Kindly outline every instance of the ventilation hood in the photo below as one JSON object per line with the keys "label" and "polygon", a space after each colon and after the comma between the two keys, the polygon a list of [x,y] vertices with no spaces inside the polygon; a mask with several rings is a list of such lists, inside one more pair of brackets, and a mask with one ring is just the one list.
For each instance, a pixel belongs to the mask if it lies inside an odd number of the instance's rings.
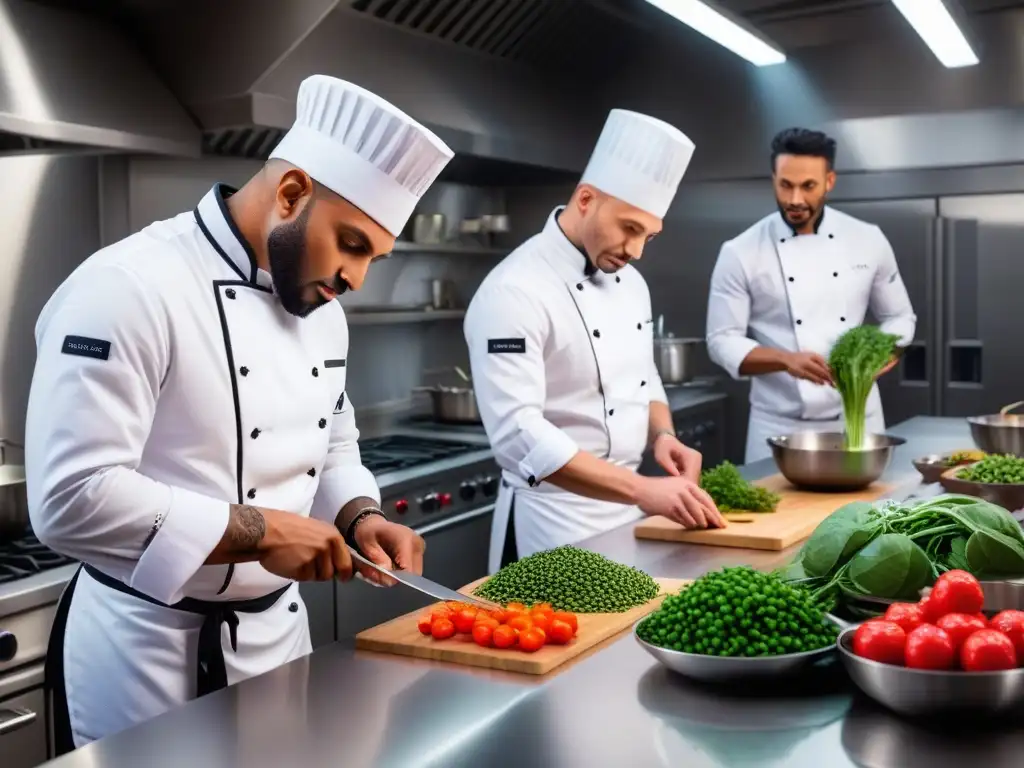
{"label": "ventilation hood", "polygon": [[102,19],[25,0],[0,0],[0,152],[48,149],[126,152],[197,156],[201,153],[201,133],[192,119],[143,58],[117,29]]}
{"label": "ventilation hood", "polygon": [[265,158],[293,122],[298,84],[309,74],[320,73],[351,80],[388,98],[436,132],[460,155],[523,168],[543,169],[570,178],[581,171],[608,109],[585,91],[548,74],[568,39],[588,35],[588,19],[609,19],[592,0],[234,0],[104,0],[124,13],[159,74],[201,126],[206,153],[257,159]]}

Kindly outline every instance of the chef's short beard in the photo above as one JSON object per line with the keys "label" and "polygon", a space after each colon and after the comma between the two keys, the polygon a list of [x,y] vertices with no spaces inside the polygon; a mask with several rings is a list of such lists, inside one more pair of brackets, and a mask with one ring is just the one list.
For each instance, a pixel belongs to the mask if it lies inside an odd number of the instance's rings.
{"label": "chef's short beard", "polygon": [[777,205],[780,213],[785,221],[792,226],[805,226],[818,220],[826,203],[826,199],[824,196],[817,206],[808,205],[806,206],[810,211],[810,216],[808,220],[797,225],[792,222],[787,214],[786,206],[777,200]]}
{"label": "chef's short beard", "polygon": [[327,302],[321,298],[312,303],[305,300],[303,293],[305,287],[300,281],[300,269],[304,258],[306,243],[306,233],[309,216],[315,202],[315,197],[311,197],[301,213],[293,221],[279,225],[272,230],[268,238],[267,247],[271,275],[279,300],[286,311],[298,317],[304,317]]}

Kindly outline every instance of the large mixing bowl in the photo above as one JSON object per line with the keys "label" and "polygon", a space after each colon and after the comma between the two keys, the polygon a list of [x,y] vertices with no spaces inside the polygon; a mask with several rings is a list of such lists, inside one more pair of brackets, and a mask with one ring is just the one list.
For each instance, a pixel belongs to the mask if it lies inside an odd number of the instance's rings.
{"label": "large mixing bowl", "polygon": [[843,491],[859,490],[873,483],[884,473],[890,462],[894,448],[905,443],[904,438],[873,434],[865,436],[865,448],[855,451],[847,449],[844,444],[844,435],[840,433],[801,432],[783,436],[772,437],[767,440],[780,471],[793,485],[814,490]]}
{"label": "large mixing bowl", "polygon": [[[969,417],[968,421],[973,439],[978,448],[990,454],[1008,454],[1024,458],[1024,416],[1005,412],[997,414]],[[1014,404],[1011,408],[1021,404]]]}
{"label": "large mixing bowl", "polygon": [[992,714],[1018,708],[1024,701],[1024,668],[991,672],[933,671],[919,670],[877,662],[854,655],[852,648],[853,636],[857,629],[853,627],[843,631],[838,638],[837,644],[843,664],[855,684],[867,695],[896,712],[912,716],[944,714],[960,711],[975,714]]}

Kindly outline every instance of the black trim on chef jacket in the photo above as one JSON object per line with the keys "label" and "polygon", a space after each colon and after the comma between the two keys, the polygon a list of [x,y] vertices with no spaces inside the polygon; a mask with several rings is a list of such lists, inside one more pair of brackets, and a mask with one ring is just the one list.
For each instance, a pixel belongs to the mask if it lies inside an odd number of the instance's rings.
{"label": "black trim on chef jacket", "polygon": [[242,600],[209,601],[185,598],[171,605],[160,602],[126,585],[89,565],[84,565],[78,569],[59,599],[48,645],[45,666],[45,686],[51,697],[53,717],[55,757],[75,750],[67,700],[64,664],[64,646],[68,614],[79,576],[84,569],[91,578],[109,588],[158,606],[204,616],[199,637],[196,676],[198,698],[227,687],[227,673],[221,634],[221,625],[228,623],[232,650],[237,652],[237,639],[238,613],[261,613],[272,608],[291,587],[290,583],[267,595],[258,598]]}
{"label": "black trim on chef jacket", "polygon": [[[818,234],[824,219],[826,207],[823,205],[820,213],[814,224],[813,233]],[[783,222],[788,228],[794,237],[799,236],[799,234],[794,226],[789,221],[786,217],[784,211],[780,208],[780,214]],[[785,240],[783,237],[783,243]]]}
{"label": "black trim on chef jacket", "polygon": [[[599,330],[595,329],[594,334],[588,334],[588,338],[598,375],[598,391],[602,398],[602,421],[608,440],[608,450],[603,458],[608,459],[611,454],[611,433],[607,421],[609,411],[604,389],[600,365],[594,344],[594,337],[599,338]],[[596,265],[593,264],[582,248],[572,243],[565,234],[558,220],[564,208],[564,206],[556,215],[555,221],[559,231],[569,244],[579,251],[584,261],[583,272],[586,282],[590,282],[597,271]],[[587,329],[586,321],[575,298],[572,294],[572,290],[567,286],[575,308],[585,329]],[[577,291],[582,291],[584,286],[582,281],[574,286]]]}

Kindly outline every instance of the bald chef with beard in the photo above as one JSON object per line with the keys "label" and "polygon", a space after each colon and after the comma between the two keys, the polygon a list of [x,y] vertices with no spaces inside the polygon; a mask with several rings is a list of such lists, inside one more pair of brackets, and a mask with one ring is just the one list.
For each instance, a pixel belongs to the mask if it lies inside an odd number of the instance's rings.
{"label": "bald chef with beard", "polygon": [[[520,246],[489,274],[472,300],[464,324],[476,395],[486,431],[503,472],[492,528],[489,570],[540,551],[575,542],[649,515],[663,515],[690,528],[723,527],[725,523],[711,498],[698,487],[702,455],[676,440],[667,399],[654,363],[651,302],[646,282],[631,263],[641,258],[644,246],[661,231],[664,218],[694,150],[694,144],[676,128],[646,115],[615,109],[610,114],[587,167],[568,204],[551,212],[543,231]],[[670,477],[640,477],[636,471],[647,445]]]}
{"label": "bald chef with beard", "polygon": [[361,463],[353,405],[346,393],[348,327],[337,294],[361,287],[371,262],[389,253],[419,199],[453,155],[437,137],[386,101],[348,82],[314,75],[299,87],[296,121],[263,168],[238,191],[216,184],[190,212],[156,223],[90,257],[58,288],[41,313],[36,329],[38,355],[28,405],[26,463],[31,523],[43,543],[84,563],[62,598],[47,660],[48,685],[54,692],[59,753],[147,720],[197,696],[266,671],[311,652],[309,627],[297,581],[348,579],[353,573],[348,544],[379,564],[422,573],[423,540],[411,530],[386,520],[375,479]]}
{"label": "bald chef with beard", "polygon": [[[710,357],[736,379],[754,377],[750,390],[750,410],[745,461],[749,463],[772,456],[768,438],[799,432],[842,432],[842,400],[832,383],[826,357],[842,332],[862,324],[870,309],[884,331],[898,336],[900,349],[913,342],[916,318],[889,242],[879,227],[840,212],[825,203],[837,180],[834,169],[836,142],[822,132],[792,127],[775,136],[771,150],[772,178],[778,209],[723,245],[711,278],[706,331]],[[886,429],[877,385],[873,387],[867,403],[866,424],[869,433],[882,433]],[[896,357],[878,375],[894,367]]]}

